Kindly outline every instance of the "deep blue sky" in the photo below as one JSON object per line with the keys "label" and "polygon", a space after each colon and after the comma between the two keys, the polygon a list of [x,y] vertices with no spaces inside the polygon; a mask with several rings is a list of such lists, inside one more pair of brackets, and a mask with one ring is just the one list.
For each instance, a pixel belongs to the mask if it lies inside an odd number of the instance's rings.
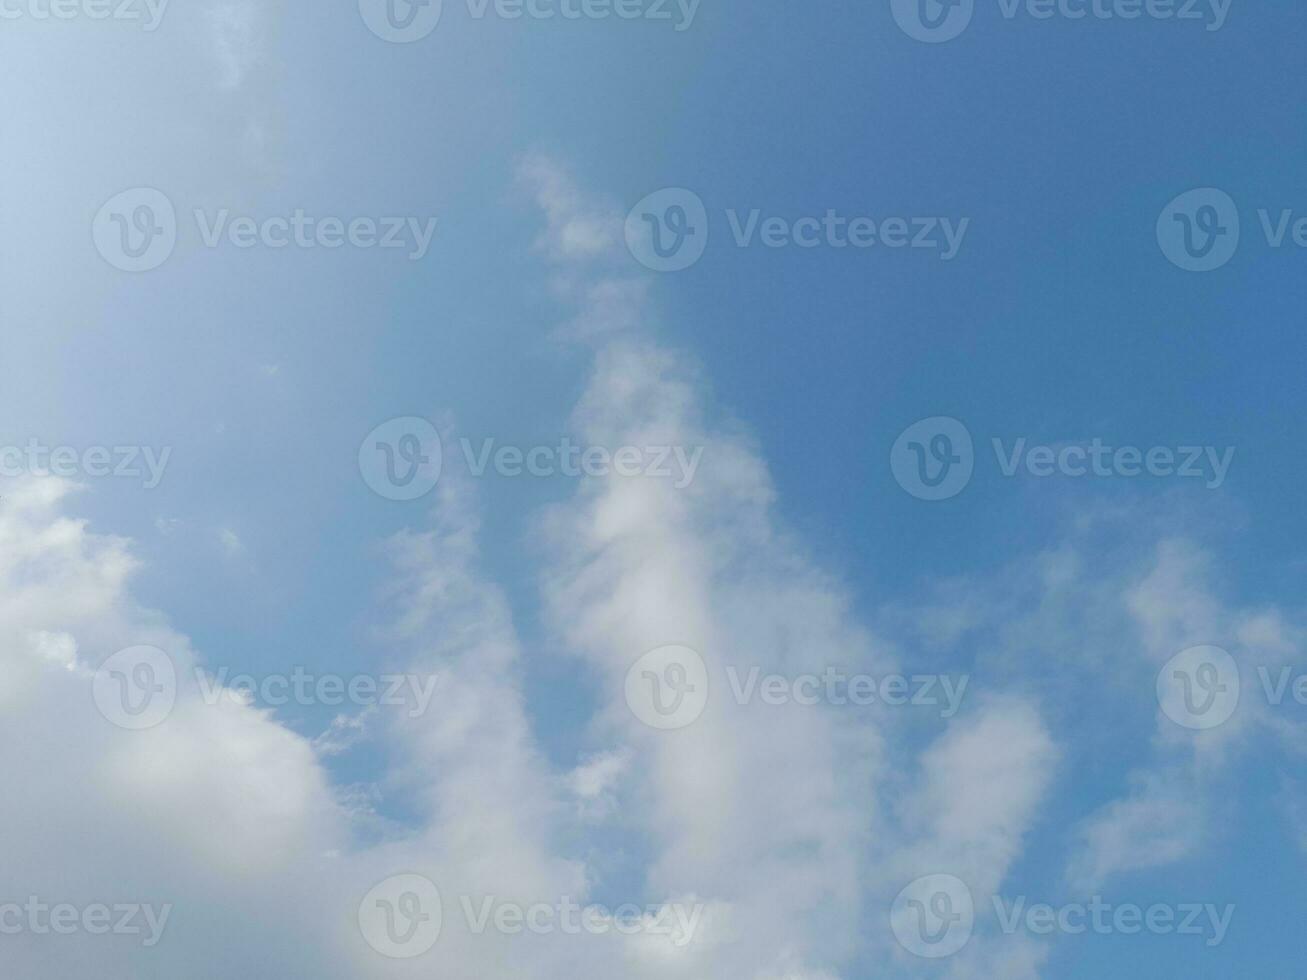
{"label": "deep blue sky", "polygon": [[[449,0],[438,32],[417,45],[385,45],[362,29],[353,3],[278,12],[251,73],[250,91],[194,109],[185,13],[153,35],[0,35],[14,117],[4,128],[27,148],[0,166],[0,205],[25,232],[5,239],[2,442],[171,444],[172,470],[157,491],[104,481],[77,504],[99,530],[133,537],[143,562],[137,595],[231,665],[256,667],[280,649],[344,664],[384,655],[369,636],[385,568],[376,541],[422,519],[423,509],[370,495],[354,465],[359,439],[384,419],[417,413],[517,445],[557,442],[586,379],[587,355],[549,337],[570,312],[553,294],[536,246],[541,221],[514,177],[525,154],[545,152],[620,213],[658,187],[688,187],[705,201],[714,233],[704,258],[688,271],[652,277],[659,338],[701,363],[711,412],[752,432],[777,487],[779,511],[819,561],[845,580],[859,615],[878,625],[895,603],[921,603],[942,580],[998,581],[1073,536],[1076,519],[1120,507],[1135,515],[1087,536],[1092,561],[1133,563],[1160,537],[1180,533],[1212,549],[1224,595],[1237,606],[1299,608],[1304,564],[1303,341],[1307,248],[1266,246],[1256,209],[1307,215],[1302,48],[1307,8],[1236,0],[1221,31],[1181,22],[1004,19],[997,0],[978,0],[971,27],[947,44],[922,44],[899,30],[885,1],[817,5],[705,0],[689,31],[663,24],[475,21]],[[1118,937],[1059,945],[1048,976],[1284,976],[1296,968],[1302,860],[1271,801],[1301,760],[1268,751],[1231,783],[1249,802],[1212,852],[1182,866],[1126,879],[1121,893],[1143,903],[1184,895],[1240,904],[1236,928],[1220,950]],[[416,269],[390,255],[181,249],[160,272],[127,278],[99,261],[85,231],[97,208],[116,191],[141,184],[165,188],[183,212],[193,207],[439,216],[433,253]],[[1147,687],[1119,729],[1085,716],[1053,798],[1013,876],[1031,895],[1062,889],[1060,854],[1077,818],[1123,791],[1154,730]],[[990,447],[990,439],[1237,448],[1229,478],[1215,491],[1183,481],[1002,478]],[[963,249],[948,263],[925,251],[735,248],[725,210],[781,215],[945,215],[971,219]],[[535,632],[540,602],[531,531],[539,506],[569,494],[567,481],[481,480],[487,569],[507,589],[524,632]],[[977,442],[977,475],[956,499],[928,504],[903,492],[887,464],[894,439],[915,420],[939,415],[962,419]],[[1211,273],[1185,273],[1164,257],[1153,231],[1162,208],[1184,190],[1222,188],[1240,205],[1244,240],[1231,263]],[[552,660],[528,669],[545,747],[561,759],[575,752],[590,695]],[[987,641],[972,635],[948,655],[971,665]],[[224,527],[245,544],[234,559],[215,542]],[[63,73],[40,68],[58,45]],[[319,717],[287,720],[312,735]]]}

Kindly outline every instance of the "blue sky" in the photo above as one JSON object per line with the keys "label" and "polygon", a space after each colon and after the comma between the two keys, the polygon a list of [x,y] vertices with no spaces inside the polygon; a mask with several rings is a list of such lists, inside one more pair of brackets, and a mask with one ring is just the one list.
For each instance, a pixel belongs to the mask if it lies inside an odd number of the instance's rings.
{"label": "blue sky", "polygon": [[[0,901],[152,901],[176,905],[165,939],[147,950],[125,937],[0,935],[21,972],[220,976],[593,975],[818,980],[929,976],[1276,975],[1291,970],[1307,832],[1302,703],[1269,704],[1261,678],[1303,664],[1303,536],[1299,325],[1307,247],[1298,65],[1307,12],[1293,5],[1192,3],[1195,18],[1123,17],[1133,3],[924,3],[927,14],[970,19],[955,38],[928,44],[901,27],[889,0],[821,8],[702,0],[691,18],[508,18],[449,0],[430,35],[402,44],[377,37],[353,2],[313,12],[246,0],[168,4],[155,30],[121,17],[43,19],[43,0],[10,0],[0,31],[7,150],[0,162],[0,444],[171,450],[161,480],[4,470],[0,507],[8,662],[2,742],[57,746],[44,773],[13,747],[0,752],[0,770],[42,820],[0,804],[27,859],[0,873]],[[110,656],[145,644],[212,673],[438,676],[440,689],[420,713],[204,697],[183,681],[172,715],[147,731],[125,731],[94,710]],[[697,941],[664,956],[644,934],[625,944],[464,932],[457,895],[706,908]],[[839,671],[969,678],[959,712],[729,702],[727,668],[790,678]],[[1234,906],[1223,937],[1002,933],[993,901]],[[470,474],[461,443],[530,448],[580,445],[703,452],[695,479]],[[294,215],[403,219],[402,234],[436,221],[426,250],[205,245],[206,223]],[[645,725],[622,685],[640,656],[675,643],[698,651],[714,694],[703,717],[667,733]],[[382,955],[356,909],[370,887],[407,872],[434,880],[445,897],[445,935],[408,960]],[[360,447],[376,426],[406,416],[429,419],[444,449],[438,482],[416,501],[387,499],[360,473]],[[949,958],[915,956],[890,908],[908,882],[941,872],[966,883],[977,910],[973,938]],[[1243,696],[1231,717],[1213,728],[1187,728],[1155,686],[1181,652],[1207,644],[1229,651]],[[125,272],[101,236],[103,207],[131,224],[135,188],[159,190],[176,211],[177,243],[155,269]],[[704,208],[687,269],[653,272],[622,232],[648,226],[637,202],[667,187]],[[1240,226],[1238,249],[1210,272],[1181,269],[1157,233],[1180,194],[1207,188],[1185,216]],[[871,247],[738,245],[732,230],[755,218],[875,220]],[[969,436],[972,477],[946,500],[922,500],[909,477],[941,417]],[[1127,472],[1119,447],[1193,457],[1203,476]],[[896,217],[958,247],[892,248],[879,238]],[[1077,475],[1057,461],[1098,441],[1111,475]],[[206,933],[211,922],[250,932],[239,950]]]}

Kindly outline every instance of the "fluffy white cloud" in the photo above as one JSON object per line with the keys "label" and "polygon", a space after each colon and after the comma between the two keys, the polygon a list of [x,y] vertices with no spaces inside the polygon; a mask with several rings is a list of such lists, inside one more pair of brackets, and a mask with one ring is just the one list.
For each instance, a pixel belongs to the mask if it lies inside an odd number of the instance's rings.
{"label": "fluffy white cloud", "polygon": [[[143,901],[175,905],[165,940],[150,951],[116,937],[28,937],[11,945],[17,975],[128,977],[148,972],[204,977],[248,976],[557,978],[616,974],[638,980],[837,980],[859,962],[896,962],[905,975],[917,965],[894,954],[887,907],[907,878],[948,865],[983,893],[998,888],[1036,820],[1059,754],[1033,699],[999,692],[939,728],[924,754],[898,713],[736,699],[732,674],[885,673],[897,667],[888,647],[858,621],[846,591],[775,518],[775,491],[754,445],[737,424],[712,417],[696,367],[648,338],[643,285],[610,272],[617,247],[612,214],[576,190],[553,164],[532,159],[522,177],[538,194],[559,282],[576,297],[594,365],[573,421],[589,444],[704,447],[703,463],[689,487],[655,477],[590,480],[540,519],[546,555],[540,571],[550,638],[598,694],[585,751],[569,766],[551,764],[534,729],[523,686],[525,651],[506,596],[482,571],[475,500],[453,472],[442,481],[432,527],[400,533],[389,542],[388,658],[408,671],[439,678],[434,709],[416,717],[384,710],[340,718],[315,743],[239,696],[206,703],[188,671],[205,660],[162,617],[132,601],[130,547],[66,517],[68,486],[40,480],[9,489],[0,505],[0,631],[8,643],[0,676],[0,770],[10,791],[0,804],[9,857],[0,871],[0,897],[38,895],[53,901]],[[693,936],[477,934],[463,918],[461,898],[550,904],[615,896],[646,909],[695,910]],[[91,700],[93,670],[116,650],[142,643],[168,650],[183,676],[174,713],[157,728],[130,733],[105,722]],[[445,898],[445,931],[431,953],[409,961],[385,959],[369,947],[355,924],[360,899],[380,880],[415,873],[437,882]],[[677,732],[650,729],[626,705],[627,670],[645,651],[674,642],[699,650],[708,669],[709,697],[701,718]],[[371,787],[335,787],[322,762],[365,735],[387,763]],[[979,941],[954,974],[987,976],[1001,960],[1018,976],[1032,975],[1042,954],[1017,943],[994,949]],[[412,816],[401,826],[377,820],[356,833],[378,795],[406,801]],[[618,839],[630,865],[614,876],[595,851]]]}

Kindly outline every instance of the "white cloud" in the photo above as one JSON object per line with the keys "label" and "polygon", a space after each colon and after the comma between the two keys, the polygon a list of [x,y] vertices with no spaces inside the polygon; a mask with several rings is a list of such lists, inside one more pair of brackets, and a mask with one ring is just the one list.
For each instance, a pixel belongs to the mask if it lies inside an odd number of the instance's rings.
{"label": "white cloud", "polygon": [[627,774],[633,757],[628,749],[597,753],[572,771],[569,782],[576,799],[579,813],[586,819],[599,820],[611,815],[618,805],[617,793],[620,782]]}
{"label": "white cloud", "polygon": [[575,186],[569,174],[550,158],[537,154],[530,154],[523,160],[519,171],[521,179],[531,192],[546,217],[546,228],[541,244],[551,256],[559,260],[580,260],[598,257],[611,250],[619,239],[620,221],[611,211],[588,200]]}
{"label": "white cloud", "polygon": [[976,889],[992,895],[1022,848],[1023,837],[1031,827],[1048,789],[1060,753],[1038,712],[1030,703],[1009,697],[983,704],[978,712],[955,723],[921,756],[922,782],[915,794],[907,800],[903,815],[905,825],[921,834],[921,841],[907,853],[907,859],[917,863],[917,875],[948,869]]}
{"label": "white cloud", "polygon": [[[1216,630],[1231,617],[1211,599],[1198,557],[1168,543],[1147,571],[1106,580],[1071,550],[1051,551],[1019,582],[945,585],[935,606],[900,607],[884,620],[899,642],[934,651],[981,635],[988,692],[927,732],[893,711],[737,702],[726,671],[886,673],[899,667],[891,647],[855,615],[853,598],[776,517],[776,491],[753,440],[706,402],[700,368],[650,339],[647,288],[610,270],[620,251],[613,212],[578,192],[556,166],[532,157],[523,170],[545,213],[553,273],[581,310],[571,335],[592,345],[593,365],[572,423],[591,444],[705,446],[698,477],[688,488],[655,479],[588,480],[539,520],[546,639],[520,637],[507,595],[483,570],[476,499],[453,471],[442,478],[431,525],[393,536],[383,649],[394,667],[441,678],[432,711],[342,714],[315,743],[292,732],[267,711],[231,697],[208,706],[184,683],[172,718],[146,733],[117,730],[97,714],[89,694],[92,669],[118,648],[152,643],[188,669],[202,659],[162,616],[133,601],[131,547],[67,517],[69,488],[54,481],[26,482],[0,500],[0,634],[10,638],[0,680],[0,774],[25,792],[0,798],[10,860],[0,872],[1,892],[175,901],[178,911],[149,968],[166,974],[404,978],[447,974],[534,980],[610,975],[639,980],[837,980],[868,961],[914,976],[918,965],[896,952],[888,928],[889,901],[913,876],[944,871],[966,878],[980,901],[1000,889],[1038,828],[1068,746],[1054,732],[1064,704],[1046,705],[1027,655],[1033,644],[1066,635],[1079,602],[1113,626],[1135,623],[1143,655],[1118,654],[1096,677],[1131,664],[1145,680],[1177,642]],[[1232,756],[1239,732],[1195,750],[1161,731],[1130,792],[1089,817],[1075,862],[1084,878],[1099,879],[1154,854],[1177,860],[1194,846],[1156,831],[1188,811],[1204,772]],[[616,893],[638,905],[703,904],[706,913],[693,941],[678,948],[651,937],[475,936],[459,918],[459,895],[552,903]],[[359,900],[375,883],[395,873],[427,874],[446,894],[446,929],[434,958],[390,962],[370,950],[353,922]],[[644,726],[624,703],[626,671],[645,651],[674,642],[698,649],[709,669],[710,701],[696,724],[668,733]],[[576,758],[559,765],[545,752],[524,685],[526,659],[557,648],[598,701]],[[1048,945],[982,933],[951,966],[951,977],[1038,977]],[[15,947],[15,973],[76,976],[91,946],[85,941]],[[369,786],[334,786],[322,761],[346,753],[364,736],[385,764]],[[1236,633],[1265,646],[1290,646],[1295,634],[1274,613],[1238,615]],[[140,974],[139,948],[96,947],[97,975],[112,979]],[[615,834],[629,863],[618,875],[591,854]],[[923,607],[953,612],[945,626],[921,629]],[[1069,669],[1067,655],[1043,671]]]}
{"label": "white cloud", "polygon": [[217,69],[219,87],[225,90],[234,90],[241,86],[252,69],[262,58],[262,33],[264,29],[262,19],[267,13],[253,0],[212,0],[203,11],[209,33],[211,53]]}
{"label": "white cloud", "polygon": [[224,553],[229,557],[235,557],[245,552],[245,546],[238,534],[231,529],[226,527],[217,529],[216,536],[219,544]]}

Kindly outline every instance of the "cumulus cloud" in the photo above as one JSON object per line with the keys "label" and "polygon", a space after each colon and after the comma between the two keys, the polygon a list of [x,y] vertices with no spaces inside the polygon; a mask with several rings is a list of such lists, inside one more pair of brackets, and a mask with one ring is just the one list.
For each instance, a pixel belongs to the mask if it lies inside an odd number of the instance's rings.
{"label": "cumulus cloud", "polygon": [[[1211,548],[1177,529],[1165,513],[1143,504],[1127,510],[1087,507],[1055,545],[977,578],[951,578],[935,584],[922,599],[887,606],[882,624],[916,651],[966,650],[988,682],[1037,697],[1055,731],[1066,731],[1064,762],[1081,770],[1099,766],[1103,757],[1124,760],[1119,770],[1073,784],[1079,808],[1060,806],[1057,819],[1071,824],[1064,885],[1075,895],[1089,895],[1120,878],[1161,870],[1200,857],[1238,802],[1228,792],[1230,780],[1255,746],[1301,753],[1304,734],[1289,712],[1272,710],[1264,681],[1302,658],[1303,632],[1290,615],[1271,607],[1229,601]],[[1243,695],[1229,720],[1207,730],[1186,729],[1161,709],[1156,691],[1165,664],[1188,648],[1209,644],[1229,651]]]}
{"label": "cumulus cloud", "polygon": [[[777,517],[776,491],[752,438],[705,399],[701,368],[653,338],[642,279],[615,272],[618,219],[544,158],[528,159],[521,177],[544,211],[551,273],[576,300],[592,367],[571,423],[588,445],[704,446],[702,466],[688,487],[654,477],[589,479],[538,518],[546,638],[521,637],[508,596],[482,567],[478,503],[466,479],[444,477],[430,523],[389,539],[382,645],[391,666],[440,681],[431,712],[378,711],[338,717],[317,740],[298,735],[244,696],[205,700],[187,672],[207,661],[159,614],[132,600],[132,547],[70,518],[69,487],[55,481],[28,481],[0,501],[0,633],[9,638],[0,685],[0,770],[13,788],[0,802],[11,858],[0,871],[4,893],[73,901],[126,895],[175,905],[166,939],[153,949],[53,936],[15,945],[11,968],[20,975],[81,976],[94,948],[95,975],[275,976],[540,978],[615,975],[640,980],[839,980],[874,962],[914,976],[919,966],[895,947],[887,919],[891,900],[910,878],[943,869],[968,879],[979,898],[999,890],[1035,829],[1063,754],[1038,696],[1000,684],[924,734],[898,710],[769,703],[733,693],[745,674],[885,674],[898,668],[897,648],[858,619],[850,593]],[[168,651],[182,680],[171,717],[145,732],[116,729],[94,708],[94,670],[116,651],[143,643]],[[388,960],[368,945],[356,922],[363,895],[392,876],[417,874],[436,882],[444,897],[444,932],[430,953],[411,960]],[[512,936],[469,924],[463,905],[556,903],[629,902],[650,922],[686,912],[673,941],[646,931]],[[626,704],[627,673],[646,652],[672,643],[694,648],[704,660],[708,697],[695,723],[669,732],[650,727]],[[559,765],[545,750],[525,684],[526,660],[557,649],[596,702],[576,758]],[[982,935],[952,967],[952,976],[1036,976],[1047,951],[1024,941],[997,943]],[[364,740],[382,761],[370,785],[336,786],[326,765]],[[959,618],[950,636],[976,628],[974,614]],[[602,855],[614,840],[623,857],[616,866]]]}
{"label": "cumulus cloud", "polygon": [[[0,765],[8,791],[0,796],[0,810],[10,847],[0,881],[5,900],[22,902],[32,895],[50,902],[171,904],[182,910],[170,921],[168,939],[147,954],[164,972],[195,972],[222,959],[234,970],[251,971],[312,936],[284,908],[312,909],[317,904],[310,881],[326,872],[322,856],[338,846],[334,802],[310,745],[261,711],[230,698],[208,706],[185,684],[167,724],[143,732],[118,729],[95,709],[91,684],[98,665],[119,649],[147,643],[169,652],[183,677],[198,657],[160,616],[134,604],[127,585],[136,566],[125,541],[97,535],[62,512],[71,488],[57,480],[36,480],[9,487],[0,506],[0,622],[7,648],[0,677]],[[96,975],[113,978],[139,976],[140,945],[125,937],[23,935],[6,940],[6,961],[15,974],[77,976],[93,961]],[[247,944],[223,953],[216,936],[243,934]]]}
{"label": "cumulus cloud", "polygon": [[1211,643],[1229,652],[1236,667],[1241,694],[1238,708],[1226,722],[1209,730],[1189,731],[1159,710],[1149,758],[1130,773],[1128,792],[1088,817],[1080,828],[1082,847],[1070,862],[1070,879],[1095,889],[1112,875],[1166,866],[1193,856],[1215,831],[1213,818],[1221,810],[1220,783],[1237,760],[1245,756],[1253,741],[1265,737],[1291,746],[1301,744],[1300,730],[1273,712],[1260,684],[1268,665],[1291,661],[1302,648],[1302,634],[1277,611],[1231,605],[1218,595],[1210,557],[1192,541],[1165,538],[1156,548],[1150,567],[1122,590],[1123,600],[1134,626],[1133,648],[1137,650],[1142,680],[1157,673],[1170,659],[1188,648]]}

